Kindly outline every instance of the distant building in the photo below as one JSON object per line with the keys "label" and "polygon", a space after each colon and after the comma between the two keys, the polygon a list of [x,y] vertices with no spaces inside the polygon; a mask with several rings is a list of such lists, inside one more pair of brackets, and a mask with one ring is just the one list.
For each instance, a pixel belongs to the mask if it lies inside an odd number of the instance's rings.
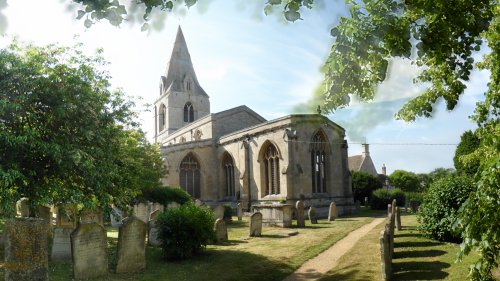
{"label": "distant building", "polygon": [[361,155],[357,155],[349,157],[348,160],[349,170],[351,171],[360,172],[364,172],[374,176],[378,176],[378,173],[372,160],[370,155],[369,148],[369,144],[362,144],[362,146],[363,150]]}
{"label": "distant building", "polygon": [[169,62],[164,75],[160,80],[159,96],[155,103],[155,141],[161,144],[162,151],[169,173],[163,183],[168,186],[179,186],[185,190],[193,197],[201,200],[210,205],[222,203],[233,204],[240,202],[247,209],[256,204],[285,202],[293,204],[301,198],[307,206],[328,207],[333,199],[342,211],[349,212],[354,209],[350,174],[347,162],[347,146],[344,129],[321,114],[312,114],[290,115],[268,121],[251,109],[244,105],[216,113],[211,113],[209,97],[197,79],[183,34],[179,28]]}

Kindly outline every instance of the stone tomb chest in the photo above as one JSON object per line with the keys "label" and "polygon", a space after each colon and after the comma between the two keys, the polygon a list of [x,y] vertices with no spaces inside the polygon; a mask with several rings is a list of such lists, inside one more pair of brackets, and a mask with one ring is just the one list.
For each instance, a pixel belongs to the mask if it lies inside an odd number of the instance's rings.
{"label": "stone tomb chest", "polygon": [[288,204],[261,204],[259,205],[254,205],[252,206],[255,212],[260,212],[262,215],[262,225],[267,226],[292,227],[292,205]]}

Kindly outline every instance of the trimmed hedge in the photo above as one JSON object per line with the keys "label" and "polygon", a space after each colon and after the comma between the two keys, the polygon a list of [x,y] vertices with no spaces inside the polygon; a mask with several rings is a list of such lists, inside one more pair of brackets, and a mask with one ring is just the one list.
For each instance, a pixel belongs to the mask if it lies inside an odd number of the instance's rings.
{"label": "trimmed hedge", "polygon": [[213,227],[215,222],[214,216],[211,209],[197,206],[191,203],[182,205],[178,208],[171,208],[167,209],[158,216],[156,223],[158,230],[158,238],[160,242],[164,259],[172,260],[184,259],[189,258],[198,253],[209,243],[215,240],[215,235]]}
{"label": "trimmed hedge", "polygon": [[397,199],[397,206],[405,206],[405,196],[404,192],[399,189],[385,190],[387,189],[378,189],[373,191],[371,200],[370,201],[370,205],[373,210],[386,210],[388,204],[391,204],[393,199]]}
{"label": "trimmed hedge", "polygon": [[460,230],[452,228],[457,219],[457,214],[460,207],[466,200],[472,191],[476,188],[474,182],[470,177],[464,176],[449,176],[451,177],[442,178],[431,184],[424,196],[423,201],[419,208],[418,217],[420,229],[430,237],[441,241],[456,242],[461,242],[460,234]]}
{"label": "trimmed hedge", "polygon": [[155,188],[148,188],[142,190],[142,194],[138,197],[138,201],[144,202],[147,201],[159,203],[166,206],[170,203],[175,202],[180,204],[184,204],[192,201],[191,196],[187,192],[180,188],[174,187],[157,187]]}

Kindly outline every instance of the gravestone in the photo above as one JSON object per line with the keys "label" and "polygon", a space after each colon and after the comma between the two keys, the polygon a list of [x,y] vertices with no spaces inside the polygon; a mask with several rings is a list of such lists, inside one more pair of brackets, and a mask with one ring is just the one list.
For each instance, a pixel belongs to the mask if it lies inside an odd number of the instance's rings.
{"label": "gravestone", "polygon": [[296,203],[296,211],[297,227],[301,228],[305,227],[304,209],[304,205],[303,201],[299,200]]}
{"label": "gravestone", "polygon": [[148,244],[155,247],[160,246],[160,242],[158,239],[158,229],[156,226],[156,220],[159,214],[160,214],[160,210],[156,210],[150,214],[150,216],[148,224]]}
{"label": "gravestone", "polygon": [[249,226],[250,230],[250,237],[260,237],[262,233],[262,214],[259,212],[254,212],[250,217],[250,222]]}
{"label": "gravestone", "polygon": [[239,204],[238,202],[237,207],[237,213],[238,221],[242,221],[243,213],[242,207],[240,202]]}
{"label": "gravestone", "polygon": [[309,209],[308,214],[309,219],[311,223],[312,224],[316,224],[318,223],[316,214],[316,210],[315,208],[311,206]]}
{"label": "gravestone", "polygon": [[134,205],[133,211],[133,215],[140,219],[144,222],[147,223],[150,215],[149,208],[148,204],[143,203],[139,203],[139,204]]}
{"label": "gravestone", "polygon": [[397,203],[396,199],[393,199],[391,206],[391,213],[394,213],[395,215],[395,208],[397,207]]}
{"label": "gravestone", "polygon": [[381,270],[382,276],[382,280],[386,281],[390,280],[392,272],[392,260],[390,250],[390,239],[389,235],[386,230],[382,230],[379,237],[380,248]]}
{"label": "gravestone", "polygon": [[71,204],[66,204],[68,205],[58,206],[57,209],[56,227],[72,228],[76,228],[77,223],[76,206],[77,205]]}
{"label": "gravestone", "polygon": [[195,202],[195,205],[199,207],[204,205],[204,202],[199,199],[195,199],[194,204]]}
{"label": "gravestone", "polygon": [[145,242],[147,226],[143,221],[134,216],[123,219],[123,223],[119,230],[117,250],[117,260],[116,273],[135,272],[141,271],[146,267],[145,250]]}
{"label": "gravestone", "polygon": [[401,222],[401,217],[400,213],[401,211],[399,207],[396,207],[396,227],[398,231],[401,231],[402,227]]}
{"label": "gravestone", "polygon": [[165,208],[164,205],[154,202],[156,203],[153,203],[151,208],[151,212],[153,212],[157,210],[161,211],[160,212],[164,211]]}
{"label": "gravestone", "polygon": [[7,219],[4,232],[5,236],[5,251],[4,256],[5,262],[3,267],[4,273],[4,280],[9,281],[43,281],[48,280],[48,255],[47,251],[48,235],[48,225],[43,219],[37,218],[16,218],[18,219]]}
{"label": "gravestone", "polygon": [[73,260],[73,274],[75,279],[93,278],[106,275],[108,272],[108,266],[107,247],[106,230],[100,224],[93,222],[91,223],[80,223],[76,229],[71,234],[72,262]]}
{"label": "gravestone", "polygon": [[369,206],[369,199],[370,198],[366,197],[364,199],[364,206],[367,207]]}
{"label": "gravestone", "polygon": [[218,243],[229,240],[228,239],[228,234],[226,225],[224,220],[222,219],[217,219],[214,225],[216,237],[216,243]]}
{"label": "gravestone", "polygon": [[47,224],[49,226],[48,230],[50,233],[52,226],[52,214],[51,209],[50,207],[42,206],[38,206],[37,209],[37,217],[42,218]]}
{"label": "gravestone", "polygon": [[338,219],[338,210],[336,205],[335,202],[331,202],[329,207],[328,220],[329,221],[334,221],[337,217]]}
{"label": "gravestone", "polygon": [[27,198],[23,198],[18,201],[17,201],[16,205],[17,213],[18,213],[20,217],[29,217],[29,209],[28,200]]}
{"label": "gravestone", "polygon": [[56,227],[54,230],[52,248],[51,257],[51,261],[71,261],[71,240],[70,235],[74,229],[71,228]]}
{"label": "gravestone", "polygon": [[217,205],[214,209],[214,215],[215,219],[223,219],[224,217],[224,208],[225,210],[224,206],[223,206],[219,204],[220,205]]}
{"label": "gravestone", "polygon": [[80,223],[83,224],[96,223],[103,227],[104,223],[102,211],[99,210],[95,210],[85,209],[80,212]]}
{"label": "gravestone", "polygon": [[387,214],[390,215],[392,210],[392,205],[390,204],[388,204],[387,209]]}
{"label": "gravestone", "polygon": [[110,212],[110,222],[113,227],[120,227],[122,224],[123,216],[123,212],[119,209],[115,207],[113,207]]}

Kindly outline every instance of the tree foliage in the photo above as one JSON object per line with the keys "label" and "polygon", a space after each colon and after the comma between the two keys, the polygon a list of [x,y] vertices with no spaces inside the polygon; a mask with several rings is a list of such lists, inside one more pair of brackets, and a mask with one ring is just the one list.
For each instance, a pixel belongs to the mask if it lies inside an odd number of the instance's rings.
{"label": "tree foliage", "polygon": [[388,189],[378,189],[373,191],[372,196],[370,202],[370,207],[374,210],[386,210],[388,205],[388,204],[392,204],[393,199],[396,199],[397,205],[401,207],[405,206],[406,201],[404,192],[402,190],[395,188],[397,189],[386,190]]}
{"label": "tree foliage", "polygon": [[395,170],[389,177],[391,181],[394,185],[397,188],[402,190],[406,192],[416,192],[420,190],[420,182],[416,175],[412,172],[410,172],[402,170]]}
{"label": "tree foliage", "polygon": [[143,187],[159,185],[163,167],[158,148],[149,144],[144,138],[144,134],[136,129],[135,114],[132,110],[133,103],[126,101],[121,91],[109,91],[109,75],[100,69],[106,62],[98,55],[91,57],[83,55],[81,44],[71,48],[52,45],[39,47],[14,41],[8,48],[0,50],[0,201],[3,209],[10,209],[12,203],[26,196],[32,209],[38,204],[82,203],[87,207],[106,207],[113,203],[118,206],[129,203]]}
{"label": "tree foliage", "polygon": [[479,168],[479,162],[480,162],[478,158],[470,159],[472,160],[466,162],[461,159],[462,156],[472,154],[479,146],[480,141],[476,134],[470,130],[463,133],[459,144],[457,147],[453,160],[455,168],[458,173],[462,173],[469,176],[474,176]]}
{"label": "tree foliage", "polygon": [[475,189],[474,181],[471,178],[463,176],[459,177],[454,175],[441,178],[431,184],[429,189],[425,193],[422,204],[420,206],[418,214],[419,222],[421,230],[432,238],[442,241],[455,242],[461,242],[460,234],[461,230],[457,228],[453,228],[458,216],[458,211],[461,206]]}
{"label": "tree foliage", "polygon": [[367,197],[371,198],[372,194],[374,190],[382,188],[383,185],[379,178],[365,172],[358,172],[354,171],[352,174],[352,187],[354,196],[354,200],[359,200],[360,202],[364,202],[364,198]]}

